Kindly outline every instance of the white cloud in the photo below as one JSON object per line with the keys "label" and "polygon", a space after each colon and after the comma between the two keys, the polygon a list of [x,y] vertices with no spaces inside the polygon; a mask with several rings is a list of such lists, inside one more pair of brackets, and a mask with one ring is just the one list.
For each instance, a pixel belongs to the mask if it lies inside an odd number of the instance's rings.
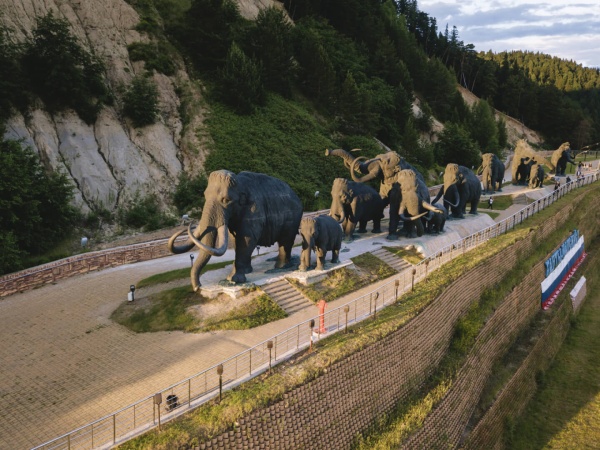
{"label": "white cloud", "polygon": [[418,8],[437,20],[438,30],[443,32],[447,24],[450,29],[455,25],[459,33],[459,39],[466,43],[474,44],[477,51],[491,50],[495,52],[519,50],[545,53],[568,60],[573,60],[587,67],[600,67],[600,0],[526,0],[526,3],[517,0],[499,1],[469,0],[420,0],[418,4]]}

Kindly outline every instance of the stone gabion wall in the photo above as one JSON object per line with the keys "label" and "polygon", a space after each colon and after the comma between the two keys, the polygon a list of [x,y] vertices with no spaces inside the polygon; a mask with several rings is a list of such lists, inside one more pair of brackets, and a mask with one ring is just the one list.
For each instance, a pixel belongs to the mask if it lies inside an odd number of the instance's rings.
{"label": "stone gabion wall", "polygon": [[4,276],[0,278],[0,297],[6,296],[77,275],[130,263],[134,263],[171,255],[167,247],[167,239],[148,243],[126,246],[119,248],[88,253],[64,259]]}
{"label": "stone gabion wall", "polygon": [[[267,408],[256,411],[240,420],[234,429],[215,438],[192,448],[219,449],[269,448],[274,449],[348,449],[357,435],[366,430],[379,418],[391,411],[396,404],[415,392],[436,367],[447,350],[456,322],[485,289],[499,282],[514,266],[518,257],[565,222],[573,207],[567,204],[554,219],[523,240],[497,254],[486,263],[472,270],[456,281],[428,307],[404,327],[371,346],[330,367],[327,372],[315,380],[285,394],[283,399]],[[476,347],[447,398],[434,410],[421,431],[410,438],[415,447],[406,444],[406,448],[435,448],[438,444],[444,447],[457,445],[461,434],[480,396],[476,392],[472,395],[466,391],[473,389],[480,392],[491,367],[492,359],[502,352],[523,323],[540,308],[539,283],[543,274],[542,264],[538,264],[498,310],[498,316],[491,319],[478,339]]]}
{"label": "stone gabion wall", "polygon": [[505,440],[505,419],[519,416],[537,389],[536,374],[541,370],[546,370],[560,348],[569,329],[569,320],[571,316],[570,302],[565,301],[547,326],[543,334],[527,357],[499,395],[493,404],[469,435],[464,445],[464,449],[475,450],[486,448],[494,448],[503,449]]}

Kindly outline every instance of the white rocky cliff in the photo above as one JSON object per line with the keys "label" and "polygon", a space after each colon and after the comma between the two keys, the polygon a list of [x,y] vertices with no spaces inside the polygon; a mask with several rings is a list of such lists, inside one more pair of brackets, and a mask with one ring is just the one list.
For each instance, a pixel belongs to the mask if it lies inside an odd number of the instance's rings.
{"label": "white rocky cliff", "polygon": [[117,98],[114,107],[104,107],[94,124],[88,125],[73,112],[68,111],[50,116],[42,106],[32,111],[30,117],[14,116],[8,123],[6,137],[20,139],[37,151],[45,164],[67,173],[76,187],[76,203],[85,211],[94,206],[112,210],[138,195],[144,196],[154,192],[163,202],[173,190],[179,173],[183,170],[194,174],[202,168],[204,157],[203,146],[194,133],[203,121],[202,110],[198,108],[185,128],[179,115],[180,101],[175,90],[185,90],[197,99],[201,94],[188,77],[181,63],[176,74],[171,77],[154,73],[154,81],[158,87],[160,99],[160,118],[154,125],[136,129],[120,114],[119,87],[128,86],[135,74],[143,72],[143,62],[130,62],[127,46],[136,41],[147,42],[147,37],[134,30],[140,19],[135,10],[123,0],[0,0],[1,21],[12,30],[14,38],[23,41],[35,26],[36,18],[52,11],[58,17],[67,19],[72,26],[72,32],[83,45],[93,49],[106,65],[108,83]]}

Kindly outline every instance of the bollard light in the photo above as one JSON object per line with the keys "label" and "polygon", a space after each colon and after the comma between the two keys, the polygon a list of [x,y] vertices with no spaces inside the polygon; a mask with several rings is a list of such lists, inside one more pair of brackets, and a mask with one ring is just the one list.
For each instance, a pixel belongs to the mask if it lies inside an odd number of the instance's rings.
{"label": "bollard light", "polygon": [[221,364],[219,365],[218,365],[216,369],[219,376],[219,402],[221,402],[222,398],[222,383],[223,365]]}
{"label": "bollard light", "polygon": [[194,257],[193,253],[192,255],[191,253],[190,256],[191,265],[193,268]]}
{"label": "bollard light", "polygon": [[84,236],[84,237],[81,238],[81,247],[84,248],[87,246],[88,242],[88,238]]}
{"label": "bollard light", "polygon": [[267,347],[269,351],[269,375],[271,372],[272,363],[271,361],[272,355],[273,341],[271,340],[270,339],[267,343]]}
{"label": "bollard light", "polygon": [[309,323],[310,333],[310,339],[309,352],[311,352],[313,348],[313,331],[315,324],[315,320],[313,319],[311,319]]}
{"label": "bollard light", "polygon": [[130,294],[128,298],[128,301],[134,301],[134,293],[136,288],[135,285],[130,285]]}
{"label": "bollard light", "polygon": [[345,333],[347,333],[348,329],[348,314],[350,309],[349,305],[345,305],[347,306],[344,306],[345,318]]}

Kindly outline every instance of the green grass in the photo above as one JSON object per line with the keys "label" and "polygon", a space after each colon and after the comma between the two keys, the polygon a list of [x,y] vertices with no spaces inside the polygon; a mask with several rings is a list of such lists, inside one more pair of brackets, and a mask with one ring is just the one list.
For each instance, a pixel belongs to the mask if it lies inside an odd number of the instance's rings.
{"label": "green grass", "polygon": [[540,378],[539,390],[512,429],[511,449],[572,449],[595,448],[600,442],[600,380],[597,376],[600,372],[600,286],[600,239],[596,238],[591,246],[586,245],[590,254],[589,259],[582,268],[587,281],[587,298],[575,320],[563,346],[559,351],[552,365]]}
{"label": "green grass", "polygon": [[[178,269],[150,276],[141,280],[136,284],[136,288],[141,288],[177,280],[188,278],[190,277],[190,273],[191,267],[189,267]],[[230,261],[223,261],[216,263],[206,265],[201,272],[202,274],[208,271],[221,269],[234,261],[228,260]]]}
{"label": "green grass", "polygon": [[203,323],[201,330],[204,331],[227,330],[240,330],[253,328],[261,325],[287,317],[286,312],[266,294],[262,294],[244,305],[237,307],[225,314],[208,318]]}
{"label": "green grass", "polygon": [[292,279],[288,280],[298,289],[313,302],[323,299],[327,302],[331,301],[357,290],[376,281],[392,276],[396,271],[378,258],[369,253],[364,254],[351,258],[358,270],[358,271],[344,267],[340,269],[330,272],[325,280],[308,285],[303,285]]}
{"label": "green grass", "polygon": [[[231,427],[237,420],[255,410],[266,406],[282,398],[284,393],[318,377],[330,366],[396,331],[417,315],[449,285],[458,277],[505,248],[522,239],[546,220],[555,215],[557,209],[572,201],[574,194],[569,194],[513,230],[481,245],[475,251],[456,258],[429,275],[427,282],[417,284],[414,290],[402,296],[400,301],[378,312],[377,319],[365,321],[351,327],[349,334],[337,333],[318,342],[315,347],[316,351],[310,354],[299,354],[288,363],[277,366],[270,376],[257,377],[230,391],[225,392],[221,403],[210,402],[165,425],[159,433],[153,431],[123,444],[118,448],[131,449],[173,448],[179,446],[196,445],[220,434]],[[419,395],[413,402],[407,401],[407,408],[411,413],[412,421],[404,422],[412,429],[416,429],[436,402],[442,398],[448,387],[441,383],[423,397]]]}
{"label": "green grass", "polygon": [[190,286],[185,286],[164,291],[149,297],[147,302],[142,302],[141,299],[133,302],[126,302],[120,305],[111,315],[111,319],[135,332],[148,332],[182,330],[189,331],[195,329],[197,321],[193,314],[187,311],[188,307],[202,303],[206,299],[192,291]]}
{"label": "green grass", "polygon": [[493,219],[495,220],[500,214],[501,213],[493,212],[492,210],[482,209],[478,209],[478,213],[483,213],[488,215]]}
{"label": "green grass", "polygon": [[[493,195],[493,210],[504,210],[513,205],[513,197],[510,195]],[[488,203],[487,199],[480,201],[478,205],[478,211],[485,212],[488,208]]]}
{"label": "green grass", "polygon": [[417,251],[414,247],[409,248],[395,247],[383,247],[388,251],[403,259],[407,262],[414,265],[418,264],[425,257]]}

